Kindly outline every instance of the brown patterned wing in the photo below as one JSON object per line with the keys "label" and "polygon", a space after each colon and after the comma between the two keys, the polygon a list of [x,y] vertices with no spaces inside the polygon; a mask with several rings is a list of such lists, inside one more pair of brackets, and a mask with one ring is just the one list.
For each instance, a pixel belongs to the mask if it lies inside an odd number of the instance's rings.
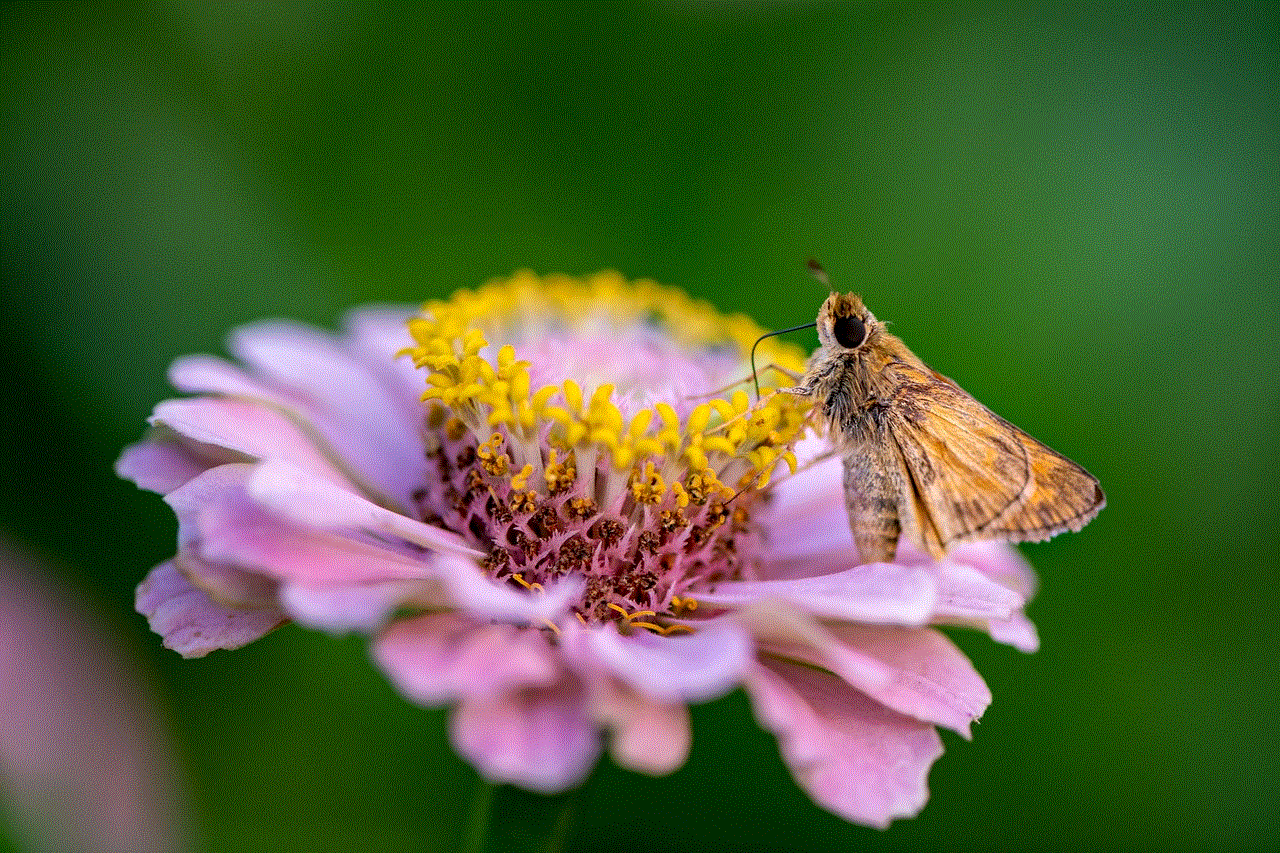
{"label": "brown patterned wing", "polygon": [[1012,505],[979,533],[976,539],[1007,539],[1013,541],[1044,541],[1066,530],[1079,531],[1105,507],[1105,496],[1097,480],[1081,466],[1054,451],[1019,429],[1017,433],[1029,461],[1034,488],[1023,500]]}
{"label": "brown patterned wing", "polygon": [[1096,480],[1085,470],[997,416],[944,376],[899,363],[891,369],[896,380],[890,406],[882,414],[883,422],[894,441],[907,475],[903,498],[904,531],[937,557],[953,544],[978,540],[1041,541],[1067,529],[1077,530],[1094,517],[1106,502]]}

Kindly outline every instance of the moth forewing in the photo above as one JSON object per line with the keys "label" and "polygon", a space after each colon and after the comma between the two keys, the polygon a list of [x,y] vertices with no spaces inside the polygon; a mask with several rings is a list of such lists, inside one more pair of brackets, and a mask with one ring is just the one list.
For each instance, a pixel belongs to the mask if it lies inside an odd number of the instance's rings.
{"label": "moth forewing", "polygon": [[863,562],[892,560],[903,535],[937,559],[953,544],[979,540],[1040,541],[1063,531],[1081,529],[1106,503],[1097,481],[1088,472],[987,409],[948,378],[929,368],[866,309],[858,295],[832,293],[820,309],[816,323],[820,344],[798,386],[783,390],[812,397],[844,462],[844,489],[850,524]]}

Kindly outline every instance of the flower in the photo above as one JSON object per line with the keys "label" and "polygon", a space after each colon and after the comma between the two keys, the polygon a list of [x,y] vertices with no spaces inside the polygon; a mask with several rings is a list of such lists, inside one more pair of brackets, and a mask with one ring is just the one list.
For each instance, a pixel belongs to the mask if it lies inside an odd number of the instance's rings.
{"label": "flower", "polygon": [[[761,331],[744,316],[725,316],[677,290],[604,272],[584,281],[522,273],[426,305],[416,317],[390,307],[356,310],[337,337],[287,322],[242,327],[229,343],[243,367],[204,355],[180,359],[170,371],[174,386],[195,396],[160,403],[147,438],[120,457],[119,474],[163,495],[178,516],[178,551],[139,586],[137,606],[168,646],[189,657],[243,645],[288,621],[326,630],[368,632],[375,660],[405,697],[427,706],[452,705],[451,736],[457,750],[488,779],[550,793],[575,785],[590,771],[606,742],[617,763],[658,775],[681,766],[691,742],[687,706],[743,687],[800,785],[821,805],[849,820],[880,827],[923,808],[928,769],[941,752],[938,725],[965,735],[991,699],[982,678],[934,624],[967,624],[1029,651],[1037,642],[1023,611],[1035,578],[1011,546],[966,545],[936,564],[904,547],[895,563],[859,565],[845,515],[839,462],[810,430],[805,400],[778,393],[753,406],[745,392],[714,393],[749,375],[745,356]],[[767,341],[765,357],[783,369],[803,370],[802,352]]]}
{"label": "flower", "polygon": [[23,850],[162,853],[190,849],[178,772],[153,691],[110,625],[82,595],[57,580],[51,565],[8,540],[0,537],[0,708],[0,799]]}

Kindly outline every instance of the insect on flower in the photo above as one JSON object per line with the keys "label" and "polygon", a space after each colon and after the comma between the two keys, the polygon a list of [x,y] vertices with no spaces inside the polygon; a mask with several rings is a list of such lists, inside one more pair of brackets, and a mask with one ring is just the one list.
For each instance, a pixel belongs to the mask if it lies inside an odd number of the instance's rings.
{"label": "insect on flower", "polygon": [[[251,324],[231,334],[233,361],[198,355],[178,359],[170,375],[184,396],[157,404],[146,438],[123,453],[116,470],[165,498],[178,517],[178,547],[138,587],[137,606],[169,647],[188,657],[243,646],[287,623],[332,632],[365,632],[378,665],[409,702],[450,709],[450,740],[484,778],[547,793],[580,784],[606,748],[619,765],[644,773],[667,774],[684,764],[693,737],[688,707],[742,687],[799,783],[818,804],[849,820],[877,827],[918,812],[928,799],[927,771],[943,750],[938,727],[968,736],[992,695],[966,656],[934,626],[963,623],[1028,652],[1039,642],[1025,611],[1036,577],[1012,546],[988,542],[958,548],[937,562],[903,550],[899,561],[860,565],[850,537],[839,534],[844,500],[836,458],[805,464],[827,444],[812,433],[809,401],[777,394],[754,408],[746,391],[695,400],[694,393],[741,375],[761,329],[747,317],[727,315],[677,289],[604,271],[584,279],[521,272],[411,308],[357,308],[336,335],[287,321]],[[806,359],[797,347],[774,346],[767,357],[798,378]],[[822,334],[850,340],[850,320]]]}
{"label": "insect on flower", "polygon": [[[981,540],[1042,541],[1066,530],[1078,531],[1106,505],[1099,482],[1086,470],[990,411],[947,377],[930,368],[865,307],[859,295],[832,291],[819,310],[815,323],[820,343],[798,385],[779,391],[812,398],[843,461],[846,506],[859,554],[864,562],[892,561],[902,535],[938,559],[953,545]],[[821,266],[810,260],[810,270],[827,287],[830,281]]]}

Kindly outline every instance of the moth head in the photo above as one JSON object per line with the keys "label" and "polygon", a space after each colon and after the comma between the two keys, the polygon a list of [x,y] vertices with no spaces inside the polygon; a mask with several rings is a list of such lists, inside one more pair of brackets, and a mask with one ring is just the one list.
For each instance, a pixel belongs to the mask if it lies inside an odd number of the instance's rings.
{"label": "moth head", "polygon": [[854,293],[844,294],[832,292],[823,304],[817,318],[817,330],[820,342],[826,348],[837,350],[855,350],[864,345],[876,330],[877,319],[865,307],[860,297]]}

